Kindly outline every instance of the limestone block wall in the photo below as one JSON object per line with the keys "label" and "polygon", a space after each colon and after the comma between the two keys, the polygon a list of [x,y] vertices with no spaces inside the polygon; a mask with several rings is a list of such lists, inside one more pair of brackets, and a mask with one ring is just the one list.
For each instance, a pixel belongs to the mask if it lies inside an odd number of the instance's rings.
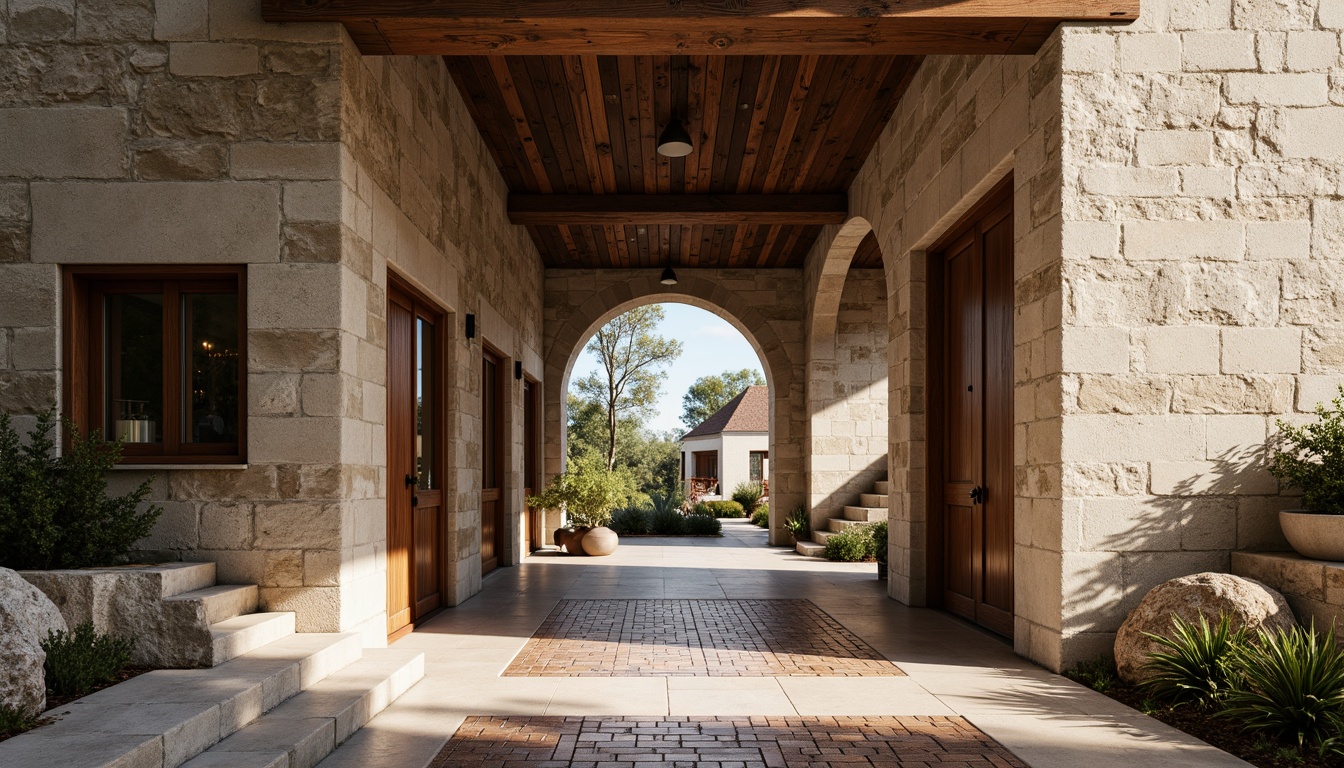
{"label": "limestone block wall", "polygon": [[764,270],[696,269],[678,270],[679,283],[669,287],[659,283],[660,270],[574,270],[548,269],[545,276],[544,359],[545,446],[544,465],[547,479],[564,471],[565,398],[573,362],[590,337],[606,322],[636,306],[662,302],[686,303],[710,311],[730,322],[752,343],[761,359],[771,392],[770,487],[772,496],[770,542],[780,544],[788,540],[781,524],[788,511],[806,501],[804,455],[807,415],[804,391],[804,318],[802,270]]}
{"label": "limestone block wall", "polygon": [[[540,378],[540,263],[525,237],[503,225],[503,186],[439,60],[360,60],[336,24],[264,24],[252,0],[194,0],[117,3],[83,1],[0,6],[0,383],[0,408],[21,418],[60,404],[60,271],[64,264],[247,264],[248,442],[246,467],[119,470],[113,487],[130,487],[152,472],[164,516],[143,547],[152,556],[215,560],[221,582],[259,583],[265,609],[297,611],[300,631],[361,630],[372,644],[385,638],[385,287],[388,262],[451,310],[478,312],[486,337]],[[479,398],[460,394],[478,386],[480,356],[457,344],[460,372],[451,402],[460,439],[452,448],[457,579],[450,600],[473,593],[471,528],[480,459],[462,446],[479,439]]]}
{"label": "limestone block wall", "polygon": [[1057,341],[1052,344],[1048,329],[1057,328],[1061,295],[1059,283],[1059,196],[1060,46],[1057,34],[1034,56],[996,57],[927,57],[850,192],[851,214],[869,222],[877,233],[886,266],[888,317],[890,511],[889,594],[900,601],[921,606],[929,601],[926,550],[929,492],[926,486],[926,251],[1010,172],[1013,176],[1016,296],[1015,342],[1017,503],[1016,510],[1016,646],[1019,652],[1051,666],[1060,649],[1058,622],[1060,607],[1058,523],[1061,516],[1058,488],[1040,480],[1058,466],[1059,394]]}
{"label": "limestone block wall", "polygon": [[1059,342],[1062,361],[1061,475],[1058,479],[1065,513],[1061,542],[1065,663],[1099,653],[1145,591],[1164,579],[1201,570],[1229,570],[1229,551],[1282,548],[1275,512],[1289,505],[1261,463],[1261,448],[1277,417],[1300,418],[1344,380],[1344,62],[1341,58],[1344,5],[1334,0],[1215,0],[1199,3],[1146,3],[1140,21],[1127,27],[1066,26],[1062,39],[1062,299]]}
{"label": "limestone block wall", "polygon": [[[370,318],[367,333],[361,324],[365,304],[350,302],[357,327],[360,364],[347,371],[351,391],[361,394],[350,402],[375,448],[363,461],[385,482],[386,452],[380,443],[385,417],[385,292],[389,270],[416,287],[450,313],[446,327],[451,353],[447,406],[450,414],[447,491],[449,578],[446,594],[449,604],[458,604],[480,590],[480,517],[483,342],[504,358],[506,445],[505,547],[500,563],[514,565],[523,557],[523,383],[513,377],[513,361],[521,361],[526,374],[541,381],[542,267],[540,257],[525,229],[507,223],[506,187],[442,60],[437,57],[362,57],[347,38],[343,46],[343,212],[340,235],[344,261],[362,283]],[[385,487],[367,500],[361,519],[369,520],[367,546],[379,547],[385,538]],[[463,330],[465,313],[476,315],[477,338],[468,341]]]}

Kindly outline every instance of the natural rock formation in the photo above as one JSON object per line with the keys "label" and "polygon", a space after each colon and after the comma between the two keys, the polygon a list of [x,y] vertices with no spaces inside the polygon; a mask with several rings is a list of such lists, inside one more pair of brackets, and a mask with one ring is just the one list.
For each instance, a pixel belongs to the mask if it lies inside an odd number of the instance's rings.
{"label": "natural rock formation", "polygon": [[32,714],[38,714],[46,709],[44,668],[45,654],[40,645],[50,630],[66,631],[68,627],[59,610],[43,593],[12,570],[0,568],[0,705],[20,708]]}
{"label": "natural rock formation", "polygon": [[618,542],[618,535],[612,530],[605,526],[591,529],[582,539],[582,548],[585,553],[591,556],[606,556],[611,554],[616,550]]}
{"label": "natural rock formation", "polygon": [[1197,625],[1201,614],[1212,624],[1220,620],[1222,613],[1230,616],[1234,630],[1244,628],[1252,632],[1262,629],[1269,630],[1293,627],[1295,621],[1291,608],[1280,593],[1257,581],[1227,574],[1209,572],[1174,579],[1154,587],[1130,614],[1118,632],[1115,645],[1116,664],[1121,678],[1129,682],[1140,682],[1151,675],[1145,668],[1149,653],[1159,650],[1161,646],[1148,638],[1145,633],[1170,636],[1174,615]]}

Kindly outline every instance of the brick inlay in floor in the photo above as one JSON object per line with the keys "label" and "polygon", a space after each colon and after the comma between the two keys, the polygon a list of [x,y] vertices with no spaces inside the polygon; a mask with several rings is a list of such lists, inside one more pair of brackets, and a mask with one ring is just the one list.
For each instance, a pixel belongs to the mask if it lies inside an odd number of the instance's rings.
{"label": "brick inlay in floor", "polygon": [[574,600],[561,602],[504,672],[504,676],[704,676],[708,677],[773,676],[903,676],[902,671],[808,600],[747,600],[637,599],[633,600]]}
{"label": "brick inlay in floor", "polygon": [[875,717],[468,717],[429,768],[646,768],[652,763],[670,767],[723,768],[929,768],[1025,768],[1023,764],[964,718],[935,716]]}

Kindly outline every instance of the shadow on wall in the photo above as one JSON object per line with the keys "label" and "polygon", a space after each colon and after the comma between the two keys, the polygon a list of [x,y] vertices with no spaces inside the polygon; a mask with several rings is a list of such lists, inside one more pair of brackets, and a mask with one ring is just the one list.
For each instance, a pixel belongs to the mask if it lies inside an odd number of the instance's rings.
{"label": "shadow on wall", "polygon": [[1083,499],[1076,557],[1093,562],[1065,568],[1065,573],[1078,573],[1083,582],[1073,589],[1064,578],[1066,633],[1100,633],[1112,638],[1122,622],[1152,587],[1171,579],[1206,571],[1229,572],[1232,550],[1287,550],[1277,523],[1277,511],[1292,505],[1280,498],[1278,482],[1267,470],[1267,446],[1258,445],[1229,449],[1209,462],[1151,463],[1147,483],[1138,465],[1106,466],[1116,496]]}

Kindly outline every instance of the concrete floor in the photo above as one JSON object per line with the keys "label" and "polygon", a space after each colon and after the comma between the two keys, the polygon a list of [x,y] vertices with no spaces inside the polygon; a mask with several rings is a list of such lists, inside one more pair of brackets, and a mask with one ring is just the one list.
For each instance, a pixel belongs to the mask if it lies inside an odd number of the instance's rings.
{"label": "concrete floor", "polygon": [[[764,532],[741,521],[726,521],[722,539],[628,538],[610,558],[575,558],[544,551],[487,577],[480,595],[434,618],[395,645],[426,652],[426,678],[321,764],[322,768],[382,767],[424,768],[466,717],[480,715],[962,715],[1034,768],[1232,767],[1246,763],[1014,655],[1007,643],[937,611],[906,607],[888,598],[872,564],[835,563],[798,556],[792,550],[766,547]],[[817,677],[647,677],[607,678],[501,677],[501,673],[560,600],[602,598],[807,598],[904,670],[908,677],[821,678]]]}

